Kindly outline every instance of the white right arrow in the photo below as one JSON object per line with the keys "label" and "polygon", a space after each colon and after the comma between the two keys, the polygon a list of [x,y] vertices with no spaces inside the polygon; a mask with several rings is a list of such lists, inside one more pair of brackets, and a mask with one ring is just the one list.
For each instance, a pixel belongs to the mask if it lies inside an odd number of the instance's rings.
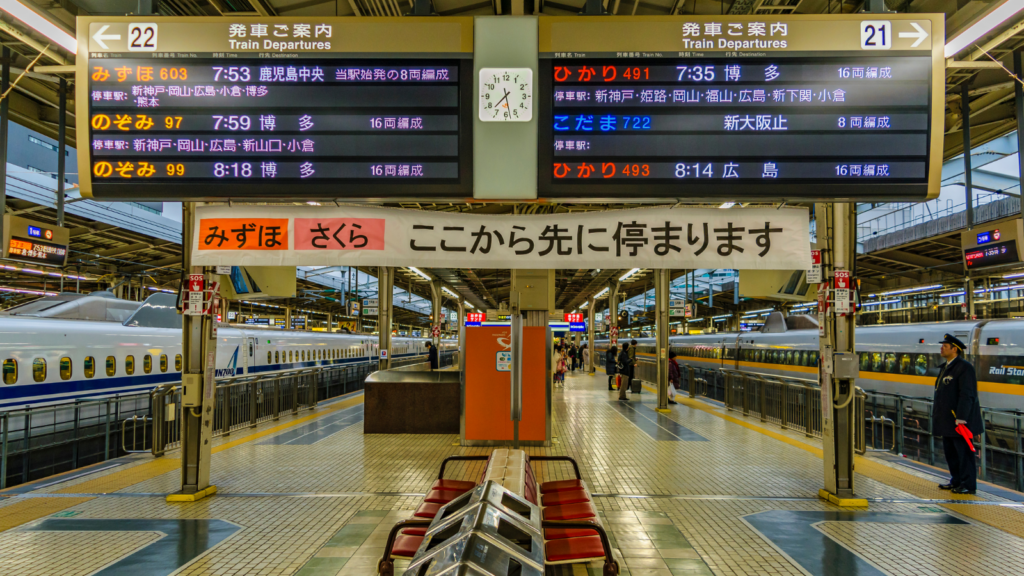
{"label": "white right arrow", "polygon": [[917,38],[916,42],[913,43],[911,47],[915,48],[921,44],[929,35],[928,33],[915,22],[911,22],[911,24],[916,31],[917,32],[899,32],[899,38]]}
{"label": "white right arrow", "polygon": [[105,40],[121,40],[121,34],[104,34],[111,25],[104,25],[94,34],[93,38],[102,49],[109,49],[108,45],[105,42]]}

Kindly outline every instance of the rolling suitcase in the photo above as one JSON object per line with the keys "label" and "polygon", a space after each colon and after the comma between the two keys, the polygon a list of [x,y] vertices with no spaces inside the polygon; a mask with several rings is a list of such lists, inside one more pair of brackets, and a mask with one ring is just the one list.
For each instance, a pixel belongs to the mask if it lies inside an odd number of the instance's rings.
{"label": "rolling suitcase", "polygon": [[641,394],[641,379],[632,379],[631,384],[631,393]]}

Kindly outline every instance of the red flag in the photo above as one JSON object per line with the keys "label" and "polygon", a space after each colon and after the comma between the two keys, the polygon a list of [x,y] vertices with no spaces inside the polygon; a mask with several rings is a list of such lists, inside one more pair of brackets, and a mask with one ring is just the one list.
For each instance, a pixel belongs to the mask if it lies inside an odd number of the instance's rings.
{"label": "red flag", "polygon": [[972,452],[976,452],[975,448],[972,441],[974,436],[964,424],[958,424],[955,431],[965,439],[968,445]]}

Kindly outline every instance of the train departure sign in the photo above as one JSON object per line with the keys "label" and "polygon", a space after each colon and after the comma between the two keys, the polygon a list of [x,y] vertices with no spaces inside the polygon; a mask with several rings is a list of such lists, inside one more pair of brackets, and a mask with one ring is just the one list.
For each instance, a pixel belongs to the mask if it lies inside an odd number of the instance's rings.
{"label": "train departure sign", "polygon": [[572,18],[553,17],[540,19],[540,68],[538,108],[540,124],[538,196],[549,198],[682,197],[721,200],[780,198],[860,199],[869,198],[923,199],[938,194],[942,138],[944,24],[941,15],[872,14],[836,16],[741,16]]}
{"label": "train departure sign", "polygon": [[69,241],[69,229],[29,220],[6,213],[3,218],[2,258],[47,266],[63,267],[67,264]]}
{"label": "train departure sign", "polygon": [[472,18],[123,18],[80,18],[78,70],[78,102],[87,103],[87,114],[79,114],[79,163],[86,167],[80,177],[83,195],[109,199],[298,198],[471,196]]}

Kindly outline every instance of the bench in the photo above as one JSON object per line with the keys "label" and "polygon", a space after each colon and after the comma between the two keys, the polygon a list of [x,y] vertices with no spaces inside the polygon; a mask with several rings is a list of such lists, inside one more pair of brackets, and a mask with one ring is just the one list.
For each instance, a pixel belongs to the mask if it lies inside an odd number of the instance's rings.
{"label": "bench", "polygon": [[[591,496],[574,459],[566,456],[530,456],[521,450],[496,449],[488,456],[451,456],[443,461],[437,478],[411,518],[396,523],[389,533],[382,559],[378,562],[378,573],[382,576],[394,576],[394,559],[413,559],[433,519],[444,505],[488,480],[496,482],[541,508],[545,565],[586,563],[596,560],[604,560],[604,576],[616,576],[619,572],[618,564],[613,558],[607,533],[597,516]],[[533,469],[533,462],[571,462],[576,478],[569,480],[551,481],[538,485]],[[488,461],[479,482],[451,480],[443,478],[446,466],[451,461]]]}

